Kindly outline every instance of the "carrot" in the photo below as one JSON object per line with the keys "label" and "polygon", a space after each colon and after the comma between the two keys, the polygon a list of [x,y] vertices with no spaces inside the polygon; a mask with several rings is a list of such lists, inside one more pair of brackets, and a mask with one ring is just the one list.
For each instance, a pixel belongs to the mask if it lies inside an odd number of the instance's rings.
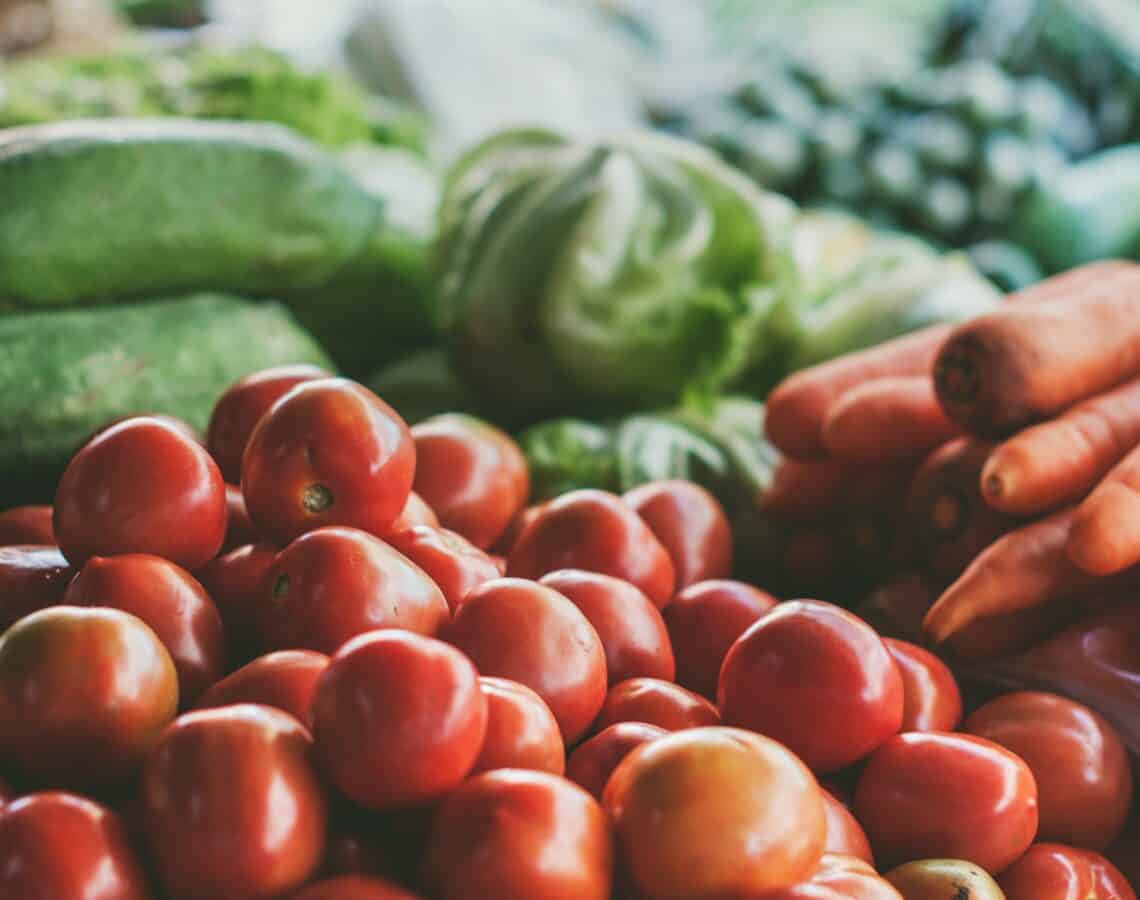
{"label": "carrot", "polygon": [[1067,550],[1069,558],[1083,570],[1095,575],[1113,574],[1140,562],[1140,446],[1128,454],[1105,478],[1076,510],[1068,539]]}
{"label": "carrot", "polygon": [[1138,379],[1078,405],[1056,419],[1028,428],[998,446],[987,460],[981,476],[981,490],[988,503],[997,510],[1016,515],[1037,515],[1081,500],[1113,466],[1140,442],[1140,383]]}
{"label": "carrot", "polygon": [[854,469],[847,465],[829,460],[807,461],[784,458],[778,463],[774,471],[771,482],[759,499],[759,507],[764,513],[795,518],[811,518],[839,507],[845,484],[854,476]]}
{"label": "carrot", "polygon": [[935,362],[934,377],[939,400],[950,417],[974,433],[989,437],[1003,436],[1033,422],[1042,420],[1140,373],[1140,265],[1119,261],[1110,261],[1086,265],[1021,293],[1020,300],[1041,299],[1031,304],[1016,303],[959,326],[946,341]]}

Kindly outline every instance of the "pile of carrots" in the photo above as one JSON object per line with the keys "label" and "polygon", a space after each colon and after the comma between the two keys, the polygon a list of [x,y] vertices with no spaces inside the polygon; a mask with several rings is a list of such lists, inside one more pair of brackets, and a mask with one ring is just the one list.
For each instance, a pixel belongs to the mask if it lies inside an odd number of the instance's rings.
{"label": "pile of carrots", "polygon": [[888,588],[889,604],[902,599],[928,640],[964,658],[988,658],[1024,648],[1069,621],[1113,603],[1140,585],[1140,264],[1106,260],[1081,267],[1009,296],[997,311],[957,326],[942,325],[800,372],[783,382],[768,398],[766,428],[769,438],[785,455],[762,502],[766,513],[798,523],[786,553],[807,541],[835,540],[837,522],[855,531],[852,541],[861,554],[886,559],[885,569],[909,573]]}

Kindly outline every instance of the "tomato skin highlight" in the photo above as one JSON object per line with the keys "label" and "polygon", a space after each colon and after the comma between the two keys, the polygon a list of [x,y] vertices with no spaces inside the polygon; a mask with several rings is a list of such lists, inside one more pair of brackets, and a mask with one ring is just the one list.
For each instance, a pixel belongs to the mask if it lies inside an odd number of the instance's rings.
{"label": "tomato skin highlight", "polygon": [[449,609],[453,612],[468,594],[482,583],[500,577],[499,567],[492,558],[458,534],[438,527],[416,526],[404,530],[391,532],[385,541],[422,569],[439,587],[447,601]]}
{"label": "tomato skin highlight", "polygon": [[311,707],[317,684],[329,664],[329,657],[318,652],[305,650],[287,650],[270,653],[254,660],[215,683],[199,697],[195,708],[202,709],[249,703],[272,707],[287,712],[311,730]]}
{"label": "tomato skin highlight", "polygon": [[629,753],[643,744],[668,734],[667,730],[642,722],[619,722],[600,730],[592,737],[578,745],[567,760],[566,777],[581,786],[601,802],[605,787],[614,770]]}
{"label": "tomato skin highlight", "polygon": [[870,843],[861,825],[848,808],[828,790],[821,790],[826,818],[826,830],[825,853],[855,858],[874,866],[875,862]]}
{"label": "tomato skin highlight", "polygon": [[1007,900],[1136,900],[1136,894],[1121,872],[1099,853],[1051,843],[1039,843],[1034,845],[999,877],[998,882]]}
{"label": "tomato skin highlight", "polygon": [[478,679],[488,707],[488,724],[481,749],[471,774],[502,768],[532,769],[562,775],[565,767],[565,750],[558,724],[549,708],[538,694],[524,685],[502,678],[483,676]]}
{"label": "tomato skin highlight", "polygon": [[904,691],[904,710],[901,731],[952,731],[957,729],[962,717],[962,698],[954,676],[945,663],[924,648],[908,642],[889,638],[882,639],[901,673]]}
{"label": "tomato skin highlight", "polygon": [[617,684],[610,689],[595,724],[595,731],[600,731],[611,725],[625,721],[643,722],[670,731],[721,724],[719,714],[715,706],[706,699],[671,682],[652,678],[633,678]]}

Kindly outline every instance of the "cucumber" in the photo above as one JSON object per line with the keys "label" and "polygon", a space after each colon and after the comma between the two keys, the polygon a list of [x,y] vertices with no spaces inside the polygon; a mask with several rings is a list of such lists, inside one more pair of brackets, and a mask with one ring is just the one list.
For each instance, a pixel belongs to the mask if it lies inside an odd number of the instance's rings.
{"label": "cucumber", "polygon": [[28,501],[51,501],[55,481],[78,443],[103,423],[120,416],[149,412],[171,414],[203,430],[217,396],[232,382],[256,370],[274,365],[308,362],[332,369],[331,361],[279,303],[252,303],[224,295],[198,295],[121,307],[41,313],[18,313],[0,319],[0,507]]}

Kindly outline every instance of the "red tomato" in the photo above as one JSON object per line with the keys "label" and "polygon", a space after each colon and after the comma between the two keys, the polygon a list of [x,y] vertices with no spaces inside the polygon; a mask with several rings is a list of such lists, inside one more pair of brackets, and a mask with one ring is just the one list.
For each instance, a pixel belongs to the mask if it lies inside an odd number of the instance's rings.
{"label": "red tomato", "polygon": [[0,814],[0,896],[10,900],[150,900],[151,894],[143,868],[130,846],[124,825],[112,811],[86,798],[58,791],[28,795],[10,804]]}
{"label": "red tomato", "polygon": [[331,374],[313,365],[297,364],[276,367],[258,371],[236,382],[220,396],[213,409],[206,433],[206,444],[227,481],[235,483],[240,480],[243,454],[255,425],[278,399],[298,384],[318,379],[329,378]]}
{"label": "red tomato", "polygon": [[53,528],[66,558],[77,566],[93,555],[116,555],[126,553],[147,553],[163,557],[192,570],[202,565],[219,553],[226,531],[225,486],[215,463],[201,446],[174,427],[153,418],[131,418],[103,431],[80,449],[70,461],[58,485],[55,499]]}
{"label": "red tomato", "polygon": [[481,550],[490,547],[522,508],[529,493],[529,473],[525,458],[516,443],[505,433],[473,417],[459,414],[446,414],[429,418],[410,429],[415,442],[417,464],[414,488],[437,515],[442,526],[464,536]]}
{"label": "red tomato", "polygon": [[76,446],[76,452],[95,438],[114,427],[129,420],[142,417],[155,420],[169,426],[196,444],[205,448],[205,443],[200,431],[183,420],[166,414],[141,412],[132,414],[115,417],[99,426]]}
{"label": "red tomato", "polygon": [[727,577],[731,574],[733,557],[732,534],[727,517],[721,505],[711,493],[696,483],[682,480],[668,480],[642,485],[624,494],[622,499],[642,517],[671,557],[676,573],[676,589],[680,590],[699,581]]}
{"label": "red tomato", "polygon": [[671,731],[720,724],[720,716],[715,706],[706,699],[674,683],[652,678],[632,678],[613,686],[609,691],[595,724],[595,731],[600,731],[618,722],[629,721],[643,722]]}
{"label": "red tomato", "polygon": [[304,648],[333,654],[348,639],[378,628],[400,628],[426,635],[434,635],[450,615],[446,599],[434,582],[419,568],[385,542],[355,528],[329,527],[304,534],[279,553],[264,582],[259,612],[260,634],[266,646],[272,649]]}
{"label": "red tomato", "polygon": [[444,594],[450,610],[454,611],[469,592],[482,583],[500,577],[498,566],[488,555],[455,532],[428,526],[415,526],[409,529],[390,533],[385,540],[397,550],[426,572]]}
{"label": "red tomato", "polygon": [[969,715],[963,730],[995,742],[1021,757],[1033,772],[1038,788],[1039,816],[1039,840],[1062,843],[1103,851],[1122,830],[1130,809],[1133,792],[1131,763],[1123,743],[1114,727],[1094,710],[1052,693],[1016,692],[996,698]]}
{"label": "red tomato", "polygon": [[209,708],[246,703],[260,704],[285,711],[304,724],[311,728],[311,705],[318,681],[329,665],[329,657],[321,653],[305,650],[285,650],[259,657],[211,686],[198,700],[197,708]]}
{"label": "red tomato", "polygon": [[164,730],[144,767],[141,788],[146,831],[163,888],[172,900],[197,900],[204,897],[247,898],[276,896],[298,887],[312,877],[324,856],[327,821],[326,801],[320,781],[309,760],[313,740],[303,726],[289,715],[268,707],[247,704],[185,713]]}
{"label": "red tomato", "polygon": [[757,620],[776,606],[777,600],[769,594],[743,582],[721,579],[695,583],[680,591],[663,612],[676,659],[677,681],[686,688],[715,700],[719,674],[724,659],[733,643]]}
{"label": "red tomato", "polygon": [[390,882],[369,876],[353,875],[343,875],[310,884],[294,895],[291,900],[418,900],[418,896]]}
{"label": "red tomato", "polygon": [[872,865],[860,858],[829,853],[824,855],[815,871],[810,878],[796,885],[764,894],[764,900],[904,900],[901,894],[885,880],[878,875]]}
{"label": "red tomato", "polygon": [[884,642],[900,672],[904,693],[904,708],[901,731],[954,731],[962,718],[962,699],[955,679],[949,668],[937,657],[925,649],[909,642],[884,637]]}
{"label": "red tomato", "polygon": [[419,526],[440,527],[439,519],[434,512],[419,495],[412,491],[409,495],[402,511],[390,528],[391,533]]}
{"label": "red tomato", "polygon": [[128,554],[114,557],[91,557],[67,588],[64,601],[74,606],[109,607],[122,610],[138,617],[152,629],[169,652],[178,675],[180,700],[183,706],[190,706],[205,689],[223,676],[226,658],[225,633],[220,615],[203,587],[188,572],[167,560],[144,554]]}
{"label": "red tomato", "polygon": [[798,883],[809,877],[819,863],[825,842],[825,815],[820,790],[810,771],[788,749],[764,737],[737,729],[714,727],[675,732],[640,746],[621,761],[604,790],[604,804],[613,819],[627,868],[638,889],[652,897],[689,897],[754,896]]}
{"label": "red tomato", "polygon": [[249,513],[258,530],[272,541],[282,544],[322,526],[352,526],[380,536],[387,532],[407,502],[416,464],[416,451],[406,424],[389,406],[361,385],[344,379],[330,378],[299,384],[279,399],[260,420],[250,437],[243,460],[241,487]]}
{"label": "red tomato", "polygon": [[612,836],[604,811],[590,795],[567,780],[550,773],[507,769],[488,772],[470,778],[444,802],[436,816],[421,873],[428,895],[439,900],[606,900],[610,897],[613,866]]}
{"label": "red tomato", "polygon": [[508,575],[536,579],[558,569],[572,568],[608,574],[631,583],[640,589],[660,608],[666,607],[674,592],[675,574],[671,558],[642,519],[616,496],[603,491],[589,489],[570,492],[545,504],[519,537],[508,557]]}
{"label": "red tomato", "polygon": [[594,627],[604,648],[609,685],[640,676],[672,680],[675,673],[674,657],[667,630],[660,611],[641,591],[629,583],[610,576],[588,571],[565,569],[544,575],[539,582],[560,592],[578,607]]}
{"label": "red tomato", "polygon": [[263,601],[263,588],[269,572],[277,558],[278,548],[266,543],[256,543],[237,548],[213,560],[196,574],[215,603],[225,625],[231,646],[259,646],[257,612]]}
{"label": "red tomato", "polygon": [[239,487],[226,483],[227,529],[222,551],[227,552],[237,547],[257,542],[259,537],[246,508],[244,498]]}
{"label": "red tomato", "polygon": [[565,767],[565,752],[557,722],[546,703],[531,689],[519,683],[505,679],[485,676],[479,679],[481,689],[487,701],[488,716],[486,733],[480,753],[473,769],[474,773],[502,768],[530,769],[562,775]]}
{"label": "red tomato", "polygon": [[601,800],[606,785],[613,771],[628,754],[641,745],[668,734],[667,730],[641,722],[620,722],[604,729],[578,746],[571,754],[566,765],[566,777],[591,793],[596,799]]}
{"label": "red tomato", "polygon": [[350,831],[334,829],[329,838],[323,870],[326,875],[369,875],[385,878],[393,877],[396,868],[389,849],[375,829],[368,827],[366,831]]}
{"label": "red tomato", "polygon": [[1003,870],[1029,847],[1038,828],[1037,791],[1031,770],[1019,757],[991,741],[967,735],[917,732],[894,736],[872,755],[860,777],[855,796],[855,813],[870,840],[879,864],[888,868],[913,860],[929,858],[952,858],[968,860],[994,874]]}
{"label": "red tomato", "polygon": [[472,659],[481,674],[507,678],[530,687],[545,701],[558,722],[564,740],[568,745],[584,734],[602,706],[606,691],[605,653],[595,630],[577,607],[557,591],[536,582],[507,578],[488,582],[475,589],[460,606],[445,636]]}
{"label": "red tomato", "polygon": [[398,808],[436,801],[458,786],[472,769],[480,752],[487,729],[488,708],[474,667],[464,655],[445,643],[397,629],[368,633],[347,643],[333,657],[317,688],[312,708],[317,754],[332,782],[354,802],[372,809]]}
{"label": "red tomato", "polygon": [[134,773],[162,727],[174,718],[178,702],[177,676],[169,654],[151,629],[133,615],[114,609],[55,606],[23,618],[0,637],[0,761],[35,780],[52,786],[93,787],[119,783]]}
{"label": "red tomato", "polygon": [[725,724],[751,729],[784,743],[818,773],[834,772],[861,759],[898,731],[903,717],[903,688],[901,675],[881,639],[866,623],[839,607],[816,601],[796,601],[781,604],[750,627],[734,644],[725,658],[719,681],[718,702]]}
{"label": "red tomato", "polygon": [[40,505],[38,506],[19,506],[0,512],[0,546],[23,544],[34,545],[56,545],[52,524],[53,511],[51,506]]}
{"label": "red tomato", "polygon": [[825,853],[857,858],[873,866],[874,858],[867,836],[858,821],[846,806],[825,788],[822,792],[826,818],[826,830]]}
{"label": "red tomato", "polygon": [[1126,879],[1110,862],[1098,853],[1051,843],[1040,843],[1034,845],[1016,862],[1002,873],[998,882],[1007,900],[1136,900],[1136,895]]}
{"label": "red tomato", "polygon": [[30,545],[0,546],[0,633],[21,618],[33,612],[62,602],[64,593],[74,572],[57,547]]}
{"label": "red tomato", "polygon": [[489,552],[505,557],[509,555],[522,531],[532,523],[537,518],[538,514],[546,504],[538,503],[524,508],[514,517],[494,544],[489,548]]}

